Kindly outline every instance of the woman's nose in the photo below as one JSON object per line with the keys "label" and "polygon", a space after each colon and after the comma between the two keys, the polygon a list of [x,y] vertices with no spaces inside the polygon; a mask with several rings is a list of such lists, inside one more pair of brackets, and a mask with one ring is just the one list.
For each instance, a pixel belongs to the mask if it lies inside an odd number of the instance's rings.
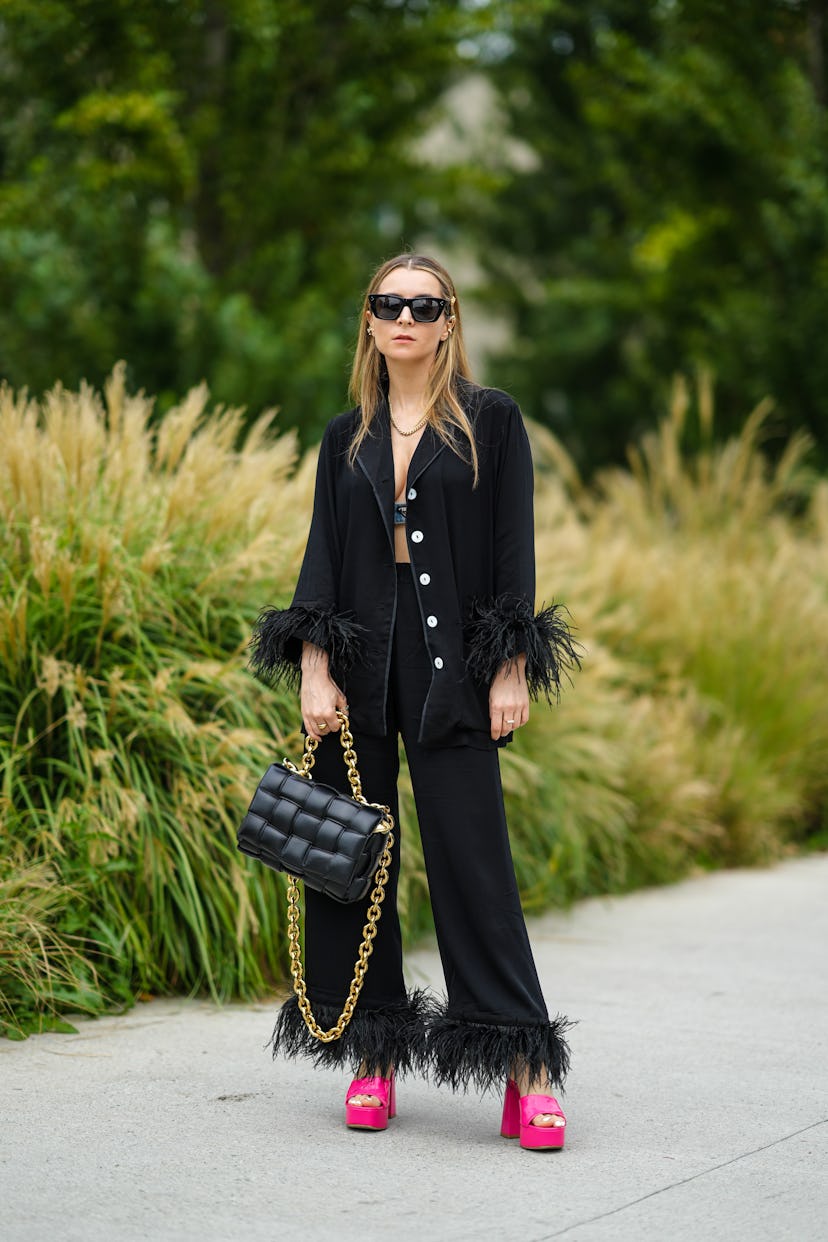
{"label": "woman's nose", "polygon": [[401,310],[397,321],[407,324],[414,323],[410,308],[404,305]]}

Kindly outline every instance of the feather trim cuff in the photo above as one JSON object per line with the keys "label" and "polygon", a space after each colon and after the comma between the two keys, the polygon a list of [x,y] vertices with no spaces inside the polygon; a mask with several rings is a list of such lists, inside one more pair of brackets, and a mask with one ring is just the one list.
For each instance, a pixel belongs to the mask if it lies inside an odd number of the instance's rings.
{"label": "feather trim cuff", "polygon": [[363,657],[363,635],[368,631],[347,615],[336,613],[330,608],[299,604],[284,609],[264,608],[255,623],[250,646],[250,667],[258,678],[270,684],[282,680],[295,689],[300,685],[302,642],[307,641],[323,649],[328,653],[333,678],[344,674]]}
{"label": "feather trim cuff", "polygon": [[504,594],[485,601],[472,599],[466,631],[468,650],[466,666],[472,677],[486,685],[490,684],[503,663],[525,651],[526,657],[526,677],[529,694],[536,700],[542,692],[549,701],[559,699],[562,674],[569,680],[569,672],[581,666],[580,647],[563,615],[567,610],[560,604],[545,606],[535,615],[526,597]]}
{"label": "feather trim cuff", "polygon": [[[393,1065],[398,1077],[409,1071],[421,1072],[424,1068],[426,1053],[426,1019],[430,1009],[430,1003],[424,990],[414,990],[401,1005],[374,1009],[359,1005],[340,1039],[324,1044],[311,1035],[301,1014],[296,996],[292,997],[281,1006],[270,1044],[274,1058],[280,1053],[289,1057],[309,1056],[316,1066],[333,1067],[348,1066],[355,1075],[364,1062],[371,1072]],[[316,1021],[325,1029],[333,1028],[342,1008],[325,1004],[312,1004]]]}
{"label": "feather trim cuff", "polygon": [[445,1015],[431,1019],[428,1035],[428,1057],[432,1080],[464,1091],[471,1085],[482,1091],[502,1090],[508,1077],[519,1077],[527,1070],[531,1080],[542,1079],[545,1072],[551,1084],[561,1088],[569,1069],[570,1051],[564,1034],[572,1023],[561,1015],[551,1022],[536,1024],[491,1024],[455,1019]]}

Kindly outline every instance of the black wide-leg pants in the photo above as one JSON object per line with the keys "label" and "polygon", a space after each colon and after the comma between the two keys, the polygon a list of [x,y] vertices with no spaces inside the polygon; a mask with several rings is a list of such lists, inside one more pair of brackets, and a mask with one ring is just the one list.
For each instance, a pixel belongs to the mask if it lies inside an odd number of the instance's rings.
{"label": "black wide-leg pants", "polygon": [[[565,1018],[549,1021],[522,914],[508,836],[497,750],[469,746],[424,747],[417,740],[423,706],[432,676],[410,565],[398,564],[398,600],[390,669],[387,736],[353,734],[363,790],[368,800],[389,805],[396,823],[392,865],[376,939],[356,1013],[341,1040],[320,1044],[308,1033],[294,997],[283,1006],[273,1037],[274,1052],[309,1053],[320,1063],[365,1064],[372,1073],[394,1063],[398,1073],[417,1068],[452,1086],[502,1087],[508,1074],[528,1068],[534,1078],[546,1070],[551,1081],[561,1084],[568,1067]],[[397,898],[399,870],[398,733],[402,737],[410,772],[447,995],[445,1004],[405,989]],[[344,905],[306,888],[305,974],[316,1019],[324,1027],[333,1026],[347,997],[369,901]],[[346,790],[347,781],[340,738],[336,733],[319,742],[313,774],[316,779]]]}

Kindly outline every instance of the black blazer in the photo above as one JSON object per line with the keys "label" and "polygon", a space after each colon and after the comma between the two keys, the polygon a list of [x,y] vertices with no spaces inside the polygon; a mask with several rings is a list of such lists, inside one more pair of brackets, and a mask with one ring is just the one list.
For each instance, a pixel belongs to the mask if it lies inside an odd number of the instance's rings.
{"label": "black blazer", "polygon": [[[479,459],[479,482],[474,488],[467,440],[460,444],[461,457],[427,426],[416,448],[408,472],[406,534],[427,648],[432,662],[432,678],[421,720],[419,741],[426,745],[500,745],[491,738],[487,691],[502,662],[525,651],[527,683],[532,697],[558,695],[561,672],[579,661],[558,604],[534,612],[535,582],[532,457],[520,409],[508,394],[462,382],[459,394],[473,427]],[[364,733],[386,735],[386,705],[397,590],[393,528],[394,472],[388,405],[384,400],[351,468],[346,456],[359,419],[358,408],[339,415],[328,424],[320,447],[312,522],[295,594],[289,609],[267,608],[260,614],[253,637],[251,665],[266,680],[281,677],[298,686],[303,639],[328,651],[331,674],[347,695],[351,725]]]}

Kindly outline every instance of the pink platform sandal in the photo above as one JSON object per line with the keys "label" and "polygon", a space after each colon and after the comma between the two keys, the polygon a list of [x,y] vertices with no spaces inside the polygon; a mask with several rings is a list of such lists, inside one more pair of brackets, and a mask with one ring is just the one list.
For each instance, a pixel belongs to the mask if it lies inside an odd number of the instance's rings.
{"label": "pink platform sandal", "polygon": [[[501,1128],[501,1136],[508,1138],[519,1137],[521,1148],[539,1150],[561,1149],[564,1145],[566,1122],[565,1115],[554,1097],[547,1095],[531,1094],[521,1098],[516,1082],[511,1078],[507,1080]],[[564,1124],[548,1126],[531,1124],[535,1116],[545,1113],[564,1118]]]}
{"label": "pink platform sandal", "polygon": [[[392,1070],[390,1077],[386,1078],[376,1076],[356,1078],[351,1082],[346,1095],[346,1125],[351,1128],[375,1130],[386,1130],[389,1118],[396,1116],[396,1098],[394,1074]],[[379,1106],[369,1106],[351,1103],[351,1098],[359,1095],[369,1095],[378,1098],[381,1102]]]}

